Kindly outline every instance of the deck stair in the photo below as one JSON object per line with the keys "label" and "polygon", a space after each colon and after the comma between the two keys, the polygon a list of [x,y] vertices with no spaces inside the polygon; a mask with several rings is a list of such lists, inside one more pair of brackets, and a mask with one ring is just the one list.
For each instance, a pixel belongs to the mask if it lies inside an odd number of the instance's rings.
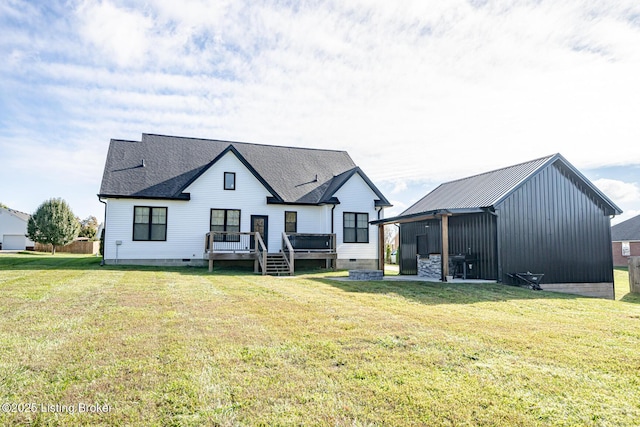
{"label": "deck stair", "polygon": [[290,275],[290,271],[289,266],[287,262],[283,253],[268,253],[267,256],[266,275],[275,275],[279,276],[286,275]]}

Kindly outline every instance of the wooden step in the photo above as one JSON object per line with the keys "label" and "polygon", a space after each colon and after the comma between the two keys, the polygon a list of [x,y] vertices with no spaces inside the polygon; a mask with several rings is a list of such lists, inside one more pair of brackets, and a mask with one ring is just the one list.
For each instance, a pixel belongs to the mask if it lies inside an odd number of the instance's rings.
{"label": "wooden step", "polygon": [[267,257],[266,270],[266,274],[273,275],[290,275],[289,268],[286,260],[283,254],[279,253],[275,254],[268,254]]}

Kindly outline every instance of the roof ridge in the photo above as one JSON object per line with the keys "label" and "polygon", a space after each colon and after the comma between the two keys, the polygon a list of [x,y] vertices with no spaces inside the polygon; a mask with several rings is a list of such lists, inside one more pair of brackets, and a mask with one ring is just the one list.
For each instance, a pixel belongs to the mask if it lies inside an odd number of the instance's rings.
{"label": "roof ridge", "polygon": [[192,137],[173,135],[156,134],[148,133],[143,133],[143,138],[145,135],[150,136],[155,136],[169,138],[206,141],[234,144],[249,145],[253,146],[282,148],[315,151],[316,151],[345,153],[349,156],[348,152],[345,150],[331,149],[315,148],[303,147],[291,146],[279,145],[260,143],[253,143],[241,141],[234,141],[219,139],[204,138],[196,137]]}

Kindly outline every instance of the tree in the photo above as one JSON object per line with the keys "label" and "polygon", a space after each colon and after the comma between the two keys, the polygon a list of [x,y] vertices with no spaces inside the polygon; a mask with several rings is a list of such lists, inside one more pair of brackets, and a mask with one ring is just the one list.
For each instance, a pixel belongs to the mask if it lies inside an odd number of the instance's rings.
{"label": "tree", "polygon": [[78,237],[85,237],[91,240],[95,239],[97,231],[99,225],[96,216],[90,216],[82,220],[76,217],[80,224],[80,231]]}
{"label": "tree", "polygon": [[66,201],[60,198],[52,198],[42,203],[30,218],[27,225],[27,237],[31,240],[39,243],[52,245],[52,254],[55,254],[56,246],[63,246],[71,242],[77,237],[80,230],[80,225]]}
{"label": "tree", "polygon": [[385,244],[393,246],[395,246],[395,238],[397,234],[397,227],[394,225],[386,225],[384,228],[384,238]]}
{"label": "tree", "polygon": [[0,208],[10,209],[9,208],[9,207],[4,204],[5,203],[0,202]]}

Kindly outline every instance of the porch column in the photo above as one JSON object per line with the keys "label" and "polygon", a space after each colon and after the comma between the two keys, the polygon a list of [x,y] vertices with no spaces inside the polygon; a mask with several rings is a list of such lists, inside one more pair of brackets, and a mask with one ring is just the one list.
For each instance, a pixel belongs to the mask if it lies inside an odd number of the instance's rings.
{"label": "porch column", "polygon": [[442,249],[441,260],[442,264],[441,269],[441,281],[446,283],[449,272],[449,249],[448,226],[448,215],[444,213],[441,217],[441,233]]}
{"label": "porch column", "polygon": [[384,224],[378,224],[378,267],[382,272],[384,277],[384,269],[385,265],[384,254]]}

